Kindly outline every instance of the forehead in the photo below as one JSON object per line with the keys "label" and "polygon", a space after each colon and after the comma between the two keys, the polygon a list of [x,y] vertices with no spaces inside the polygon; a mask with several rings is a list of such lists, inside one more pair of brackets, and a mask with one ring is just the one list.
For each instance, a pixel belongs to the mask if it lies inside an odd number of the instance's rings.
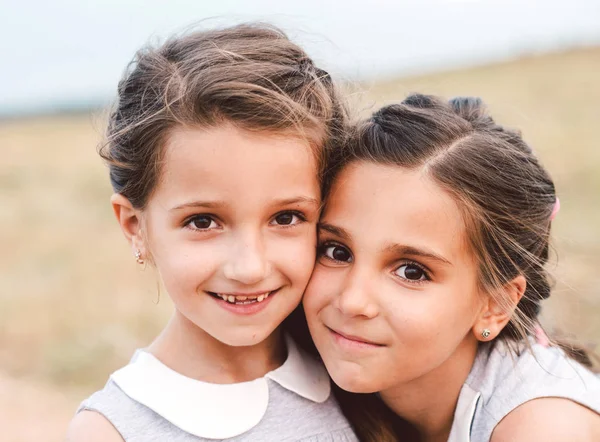
{"label": "forehead", "polygon": [[388,166],[367,162],[357,162],[351,164],[342,171],[334,183],[326,206],[323,221],[343,228],[351,234],[355,242],[379,248],[387,247],[391,244],[398,244],[435,249],[448,259],[456,258],[465,251],[465,227],[459,208],[452,197],[420,169],[411,170],[396,166]]}
{"label": "forehead", "polygon": [[287,197],[293,194],[310,192],[318,194],[317,169],[315,158],[308,143],[295,137],[265,133],[256,133],[244,131],[229,125],[224,125],[214,128],[180,128],[173,130],[166,144],[160,179],[156,191],[156,196],[162,198],[188,199],[203,196],[210,198],[245,197],[243,198]]}

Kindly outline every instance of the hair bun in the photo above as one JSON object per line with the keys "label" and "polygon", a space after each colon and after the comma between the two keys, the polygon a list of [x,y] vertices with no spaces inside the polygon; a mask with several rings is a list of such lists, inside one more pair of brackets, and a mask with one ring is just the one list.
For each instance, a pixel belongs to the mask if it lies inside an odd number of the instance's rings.
{"label": "hair bun", "polygon": [[[411,137],[402,140],[406,145],[418,144],[418,140],[409,138],[425,137],[433,132],[437,143],[441,145],[453,137],[452,133],[469,133],[473,130],[471,124],[458,116],[445,100],[435,96],[422,94],[411,94],[399,104],[392,104],[382,107],[372,115],[370,121],[386,132],[402,134],[411,133]],[[399,140],[403,135],[394,136]]]}
{"label": "hair bun", "polygon": [[432,95],[428,95],[415,93],[410,95],[403,100],[402,103],[403,104],[410,107],[422,109],[432,109],[439,108],[443,102],[439,98]]}
{"label": "hair bun", "polygon": [[484,128],[495,129],[497,125],[492,118],[487,112],[487,108],[481,98],[477,97],[455,97],[448,102],[455,113],[464,119],[472,123],[475,128]]}
{"label": "hair bun", "polygon": [[[433,119],[433,115],[426,110],[448,111],[446,103],[435,96],[422,94],[412,94],[399,103],[383,106],[372,115],[371,120],[376,123],[385,126],[389,124],[401,124],[415,120],[416,115],[420,115],[423,118]],[[422,110],[426,112],[418,112]]]}
{"label": "hair bun", "polygon": [[523,141],[521,137],[520,131],[507,128],[496,123],[492,117],[488,113],[487,107],[481,98],[477,97],[456,97],[448,101],[448,102],[453,111],[462,118],[470,123],[475,130],[486,131],[494,131],[497,135],[502,137],[506,140],[514,143],[519,146],[522,150],[530,151],[530,149]]}

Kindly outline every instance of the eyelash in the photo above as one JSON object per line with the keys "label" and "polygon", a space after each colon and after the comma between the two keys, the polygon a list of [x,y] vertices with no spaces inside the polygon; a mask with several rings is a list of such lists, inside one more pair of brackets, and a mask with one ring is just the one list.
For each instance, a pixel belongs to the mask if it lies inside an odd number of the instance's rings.
{"label": "eyelash", "polygon": [[217,224],[218,224],[217,219],[214,215],[208,214],[195,214],[185,219],[184,223],[184,227],[195,232],[206,232],[215,228],[208,228],[202,229],[194,227],[191,226],[192,222],[196,220],[201,218],[205,218],[209,219]]}
{"label": "eyelash", "polygon": [[[406,283],[418,285],[426,283],[431,281],[431,278],[429,270],[426,267],[415,261],[409,260],[404,260],[399,265],[395,267],[393,271],[393,275],[399,278]],[[396,273],[400,268],[407,265],[411,265],[416,267],[420,269],[423,273],[425,279],[421,280],[412,280],[405,278],[401,276]]]}
{"label": "eyelash", "polygon": [[276,214],[272,217],[272,221],[276,221],[275,220],[278,216],[286,214],[290,214],[297,217],[299,221],[297,223],[293,224],[273,224],[278,227],[283,228],[291,228],[296,226],[307,221],[307,218],[305,214],[301,212],[293,210],[286,210],[280,212]]}
{"label": "eyelash", "polygon": [[[207,228],[203,229],[192,227],[191,224],[194,221],[201,218],[205,218],[209,219],[213,222],[218,223],[216,216],[209,214],[195,214],[185,219],[184,223],[184,227],[193,231],[198,232],[206,232],[215,228]],[[297,226],[298,224],[306,222],[307,220],[306,216],[302,212],[291,210],[282,211],[274,215],[270,223],[276,220],[276,218],[282,215],[286,214],[290,214],[298,218],[298,222],[291,224],[272,224],[279,227],[284,228],[291,228]]]}
{"label": "eyelash", "polygon": [[325,254],[326,249],[330,247],[339,247],[347,251],[350,256],[350,260],[354,259],[353,258],[352,254],[348,248],[339,243],[332,241],[325,241],[318,246],[318,255],[332,262],[339,263],[348,263],[348,261],[342,261],[331,258]]}

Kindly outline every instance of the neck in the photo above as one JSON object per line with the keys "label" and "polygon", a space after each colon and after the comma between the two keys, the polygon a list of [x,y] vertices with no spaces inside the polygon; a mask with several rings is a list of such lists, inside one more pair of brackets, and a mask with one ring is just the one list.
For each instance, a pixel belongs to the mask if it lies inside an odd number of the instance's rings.
{"label": "neck", "polygon": [[419,433],[421,442],[447,442],[452,426],[454,414],[460,391],[472,367],[477,351],[477,340],[467,337],[450,357],[441,365],[422,376],[401,385],[394,386],[380,393],[381,398],[391,410],[414,426]]}
{"label": "neck", "polygon": [[211,383],[226,384],[250,381],[261,377],[282,365],[286,357],[286,349],[280,328],[276,329],[268,338],[256,345],[243,347],[235,347],[227,345],[219,341],[201,329],[176,310],[173,316],[164,330],[150,346],[148,351],[170,368],[187,377]]}

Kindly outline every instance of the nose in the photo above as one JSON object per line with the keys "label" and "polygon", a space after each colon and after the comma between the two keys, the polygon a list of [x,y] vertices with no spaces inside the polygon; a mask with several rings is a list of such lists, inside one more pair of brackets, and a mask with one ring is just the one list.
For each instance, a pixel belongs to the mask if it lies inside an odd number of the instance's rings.
{"label": "nose", "polygon": [[269,273],[270,266],[266,256],[264,244],[260,234],[253,232],[243,232],[232,239],[233,246],[230,249],[228,258],[223,269],[226,278],[246,285],[253,285],[258,283],[265,279]]}
{"label": "nose", "polygon": [[361,317],[367,319],[375,318],[379,313],[379,308],[376,299],[373,295],[375,288],[373,285],[374,277],[364,272],[352,270],[348,276],[340,292],[335,301],[335,307],[344,315],[350,317]]}

